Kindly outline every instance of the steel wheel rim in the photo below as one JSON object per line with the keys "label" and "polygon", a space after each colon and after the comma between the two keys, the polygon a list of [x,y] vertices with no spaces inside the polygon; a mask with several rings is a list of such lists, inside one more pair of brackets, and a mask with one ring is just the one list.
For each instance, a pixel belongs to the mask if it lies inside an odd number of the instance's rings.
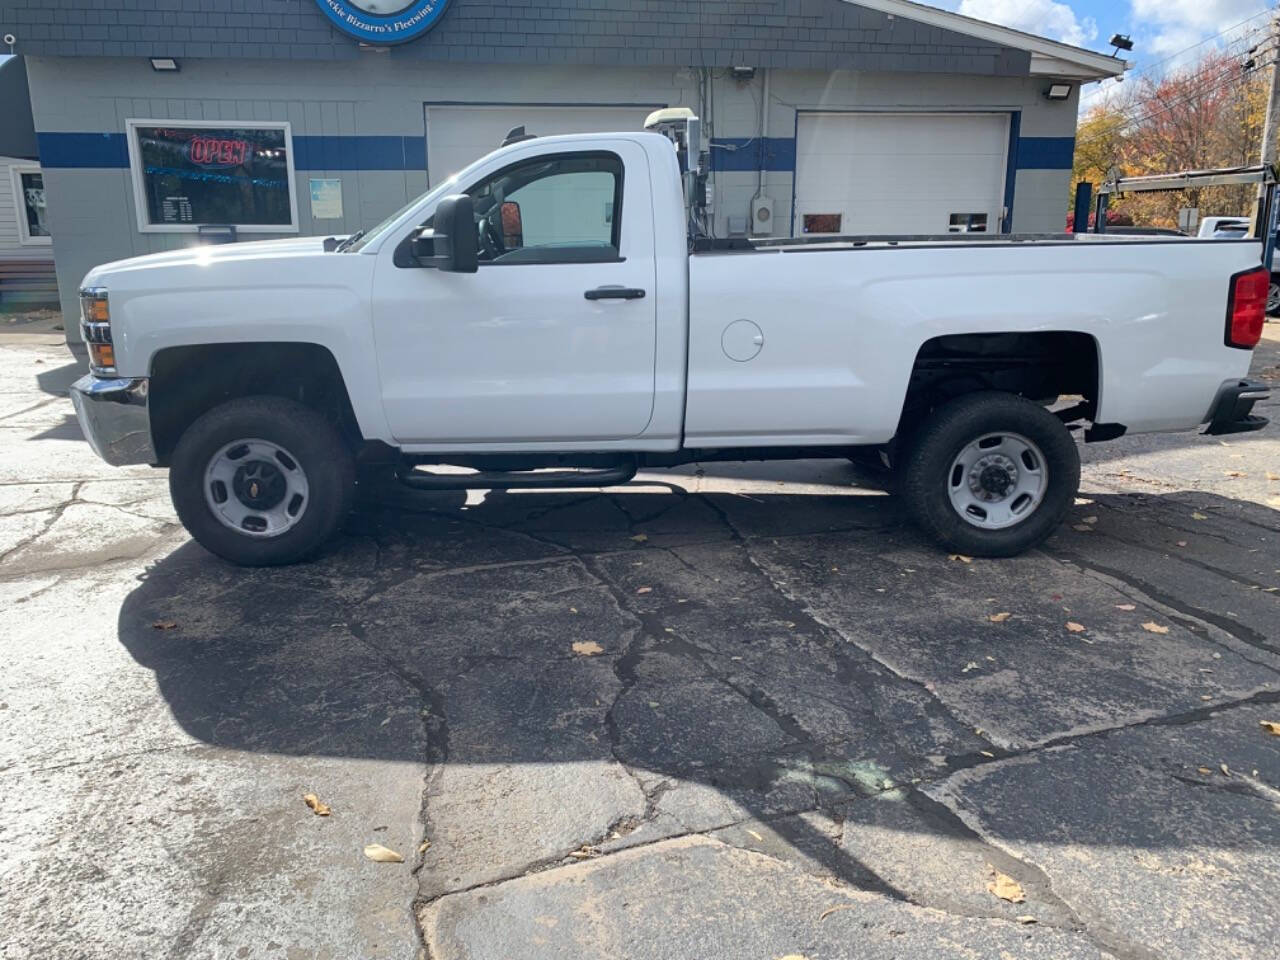
{"label": "steel wheel rim", "polygon": [[948,495],[953,508],[966,523],[983,530],[1008,529],[1033,515],[1043,501],[1048,488],[1049,472],[1044,454],[1034,442],[1024,436],[1008,432],[993,432],[979,437],[963,447],[953,460],[946,479]]}
{"label": "steel wheel rim", "polygon": [[1280,283],[1272,281],[1269,286],[1266,308],[1268,314],[1273,314],[1280,313]]}
{"label": "steel wheel rim", "polygon": [[280,536],[295,526],[305,514],[309,501],[309,486],[305,472],[297,458],[279,444],[258,438],[247,438],[227,443],[211,457],[204,473],[204,496],[211,513],[226,527],[242,535],[264,539]]}

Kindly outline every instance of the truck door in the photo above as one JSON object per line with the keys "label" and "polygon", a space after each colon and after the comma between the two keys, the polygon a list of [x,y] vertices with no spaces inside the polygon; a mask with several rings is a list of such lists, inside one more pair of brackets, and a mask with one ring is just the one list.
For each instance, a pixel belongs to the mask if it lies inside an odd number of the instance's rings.
{"label": "truck door", "polygon": [[497,169],[461,190],[474,197],[481,266],[474,275],[395,265],[389,248],[380,252],[373,293],[373,320],[385,411],[393,435],[401,443],[436,448],[483,444],[554,444],[558,442],[620,440],[642,433],[650,419],[654,403],[656,320],[654,229],[646,155],[635,142],[591,140],[589,144],[530,145]]}

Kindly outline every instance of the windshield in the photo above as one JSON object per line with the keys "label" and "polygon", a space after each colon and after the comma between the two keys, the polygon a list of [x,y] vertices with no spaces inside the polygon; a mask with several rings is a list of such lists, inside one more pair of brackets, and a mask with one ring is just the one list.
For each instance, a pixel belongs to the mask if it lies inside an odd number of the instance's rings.
{"label": "windshield", "polygon": [[372,241],[377,238],[411,209],[429,199],[446,193],[456,185],[457,175],[454,175],[410,201],[373,227],[362,233],[357,240],[342,248],[343,252],[358,252]]}

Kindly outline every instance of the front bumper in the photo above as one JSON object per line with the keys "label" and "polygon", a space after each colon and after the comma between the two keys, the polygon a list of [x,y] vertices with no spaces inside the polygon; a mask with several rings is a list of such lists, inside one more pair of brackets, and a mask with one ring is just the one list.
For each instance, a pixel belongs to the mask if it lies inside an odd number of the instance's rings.
{"label": "front bumper", "polygon": [[1219,435],[1260,430],[1268,424],[1269,419],[1250,413],[1256,401],[1270,398],[1270,387],[1266,382],[1258,380],[1240,379],[1223,383],[1208,413],[1206,434]]}
{"label": "front bumper", "polygon": [[116,466],[131,464],[155,463],[157,459],[152,438],[148,407],[148,378],[104,378],[89,374],[73,383],[70,393],[81,428],[93,450],[107,463]]}

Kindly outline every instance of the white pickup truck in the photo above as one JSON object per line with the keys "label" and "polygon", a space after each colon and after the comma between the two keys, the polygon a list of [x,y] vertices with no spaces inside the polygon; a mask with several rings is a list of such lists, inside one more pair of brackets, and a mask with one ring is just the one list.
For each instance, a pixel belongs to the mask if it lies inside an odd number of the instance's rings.
{"label": "white pickup truck", "polygon": [[[289,563],[312,552],[341,526],[365,467],[417,487],[605,486],[625,482],[637,471],[698,461],[883,455],[911,516],[929,533],[964,555],[1011,556],[1044,540],[1069,511],[1080,480],[1075,429],[1089,442],[1145,431],[1260,429],[1267,421],[1249,413],[1267,385],[1245,379],[1262,327],[1268,280],[1256,241],[1100,236],[849,237],[755,242],[689,238],[684,174],[672,141],[656,132],[526,138],[491,153],[374,227],[341,241],[317,238],[187,248],[98,266],[84,278],[81,323],[92,367],[71,392],[84,433],[106,462],[167,465],[176,513],[200,544],[232,562],[255,565]],[[471,468],[473,472],[422,470],[433,463]]]}

